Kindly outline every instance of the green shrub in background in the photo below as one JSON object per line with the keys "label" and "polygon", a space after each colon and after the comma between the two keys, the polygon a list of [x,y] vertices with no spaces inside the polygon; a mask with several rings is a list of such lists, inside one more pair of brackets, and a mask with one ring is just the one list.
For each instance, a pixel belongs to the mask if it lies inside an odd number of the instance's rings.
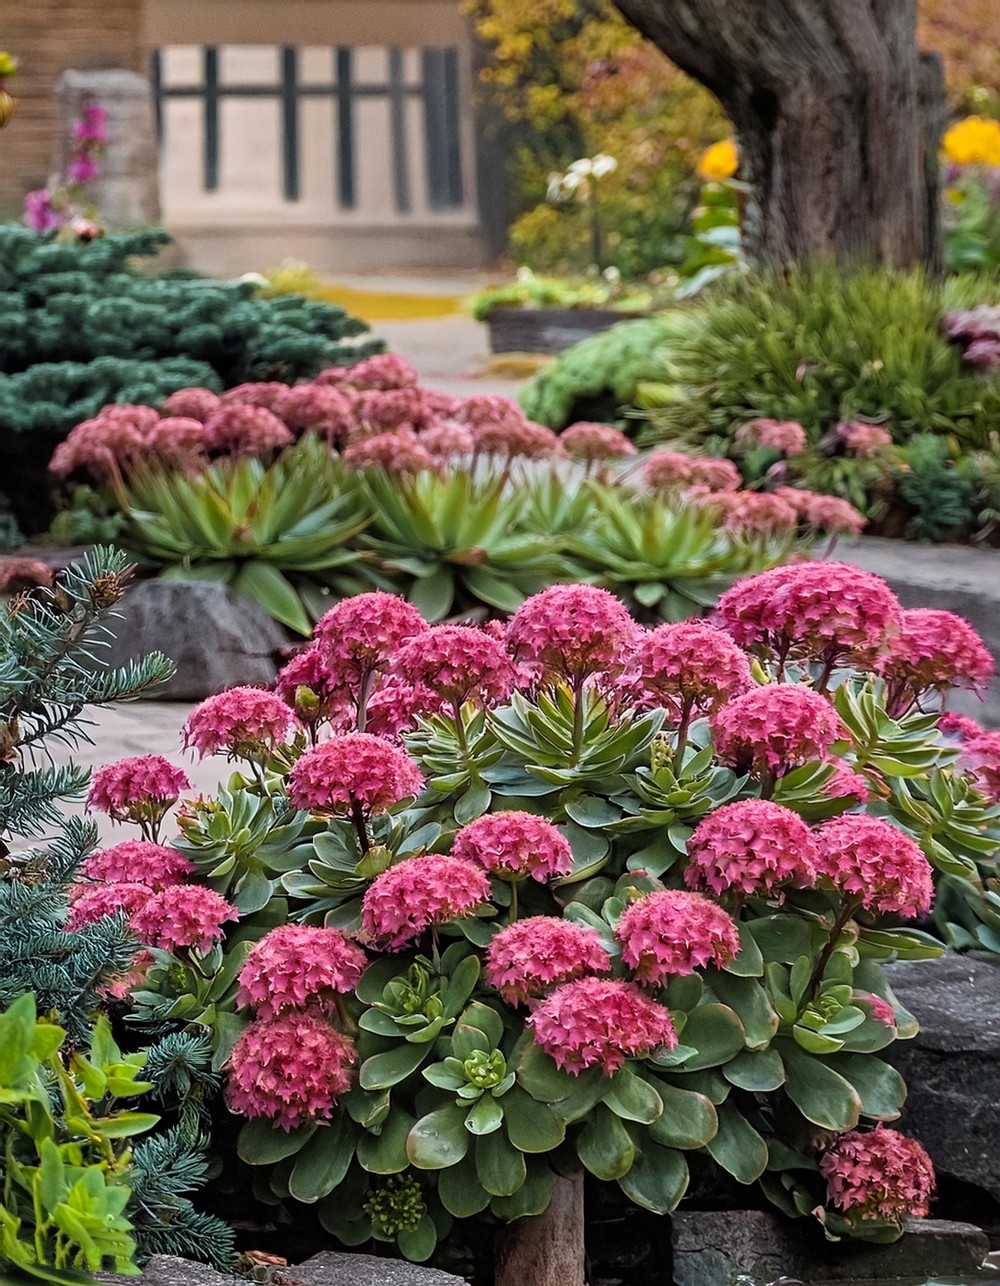
{"label": "green shrub in background", "polygon": [[135,270],[133,259],[153,256],[172,239],[165,231],[149,230],[115,235],[85,243],[59,241],[14,224],[0,225],[0,462],[17,518],[28,531],[44,527],[45,468],[54,447],[71,428],[110,402],[158,403],[173,390],[195,384],[218,390],[251,380],[294,381],[328,366],[345,364],[382,347],[375,341],[349,343],[367,328],[336,306],[287,296],[269,300],[258,297],[258,286],[249,282],[226,283],[175,272],[151,277]]}
{"label": "green shrub in background", "polygon": [[967,278],[940,285],[924,275],[878,268],[846,276],[831,268],[776,278],[733,279],[725,294],[709,300],[701,311],[702,326],[671,349],[661,377],[682,391],[670,405],[651,413],[647,440],[677,439],[724,453],[738,427],[757,416],[799,422],[814,443],[841,420],[866,419],[884,423],[898,444],[925,432],[949,435],[966,448],[985,448],[1000,418],[1000,384],[963,365],[959,350],[941,334],[941,318],[948,308],[996,300],[999,287],[987,279]]}
{"label": "green shrub in background", "polygon": [[664,364],[675,345],[697,333],[700,315],[693,310],[620,322],[610,330],[583,340],[563,352],[522,390],[518,399],[529,418],[558,431],[579,420],[617,422],[622,409],[642,401],[644,384],[663,380]]}

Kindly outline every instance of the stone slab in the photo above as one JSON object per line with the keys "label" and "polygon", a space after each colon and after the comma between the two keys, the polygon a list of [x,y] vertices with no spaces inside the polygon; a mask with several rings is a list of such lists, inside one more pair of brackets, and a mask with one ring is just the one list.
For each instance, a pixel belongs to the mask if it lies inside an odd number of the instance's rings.
{"label": "stone slab", "polygon": [[[271,1279],[276,1286],[408,1286],[465,1286],[464,1279],[442,1271],[400,1260],[349,1253],[323,1252],[298,1265],[277,1268],[271,1271]],[[157,1255],[150,1258],[140,1277],[127,1277],[111,1274],[97,1274],[97,1279],[110,1286],[233,1286],[247,1280],[223,1274],[205,1265],[174,1256]]]}
{"label": "stone slab", "polygon": [[939,1173],[975,1186],[1000,1199],[1000,966],[953,953],[935,961],[899,963],[887,967],[890,983],[902,1003],[918,1017],[922,1028],[915,1039],[892,1046],[891,1059],[908,1083],[908,1097],[898,1127],[917,1138],[928,1150]]}
{"label": "stone slab", "polygon": [[826,1241],[818,1224],[807,1220],[793,1221],[768,1212],[739,1210],[726,1212],[680,1211],[672,1216],[673,1269],[675,1286],[728,1286],[742,1274],[761,1282],[793,1279],[814,1286],[868,1286],[910,1283],[921,1286],[931,1278],[951,1278],[975,1275],[990,1249],[986,1235],[972,1225],[933,1220],[910,1220],[901,1239],[889,1245]]}
{"label": "stone slab", "polygon": [[177,671],[171,680],[148,694],[153,699],[174,701],[199,700],[232,686],[272,683],[277,671],[277,651],[288,643],[288,636],[259,604],[236,594],[227,587],[207,582],[176,583],[150,579],[129,588],[118,610],[122,619],[114,624],[115,640],[110,650],[110,663],[120,666],[158,649],[174,661]]}

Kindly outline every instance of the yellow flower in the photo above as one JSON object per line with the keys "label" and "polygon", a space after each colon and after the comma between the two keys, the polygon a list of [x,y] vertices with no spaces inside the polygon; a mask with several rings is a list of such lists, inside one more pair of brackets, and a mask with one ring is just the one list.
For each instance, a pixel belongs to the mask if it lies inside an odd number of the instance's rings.
{"label": "yellow flower", "polygon": [[17,72],[18,64],[17,60],[9,53],[5,51],[0,51],[0,78],[13,75]]}
{"label": "yellow flower", "polygon": [[1000,166],[1000,122],[977,116],[969,116],[957,122],[944,135],[942,148],[945,158],[953,164],[964,166]]}
{"label": "yellow flower", "polygon": [[697,164],[697,172],[700,177],[708,181],[721,181],[733,177],[739,168],[739,157],[734,139],[727,139],[709,146],[702,154]]}

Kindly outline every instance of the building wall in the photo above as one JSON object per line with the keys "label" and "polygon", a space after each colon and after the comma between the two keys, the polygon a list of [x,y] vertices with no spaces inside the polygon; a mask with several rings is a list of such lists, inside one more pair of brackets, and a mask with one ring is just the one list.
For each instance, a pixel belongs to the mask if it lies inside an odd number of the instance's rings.
{"label": "building wall", "polygon": [[45,185],[59,136],[59,120],[52,89],[62,72],[71,68],[86,70],[117,67],[143,71],[146,65],[143,0],[0,0],[0,45],[20,59],[20,71],[9,83],[18,103],[17,116],[0,138],[0,217],[19,214],[24,192]]}

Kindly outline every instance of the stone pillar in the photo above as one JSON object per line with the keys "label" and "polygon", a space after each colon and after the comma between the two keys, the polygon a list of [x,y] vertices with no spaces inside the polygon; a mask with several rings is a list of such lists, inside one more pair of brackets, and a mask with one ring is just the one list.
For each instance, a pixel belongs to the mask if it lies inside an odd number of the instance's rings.
{"label": "stone pillar", "polygon": [[101,106],[107,111],[108,147],[101,161],[101,174],[88,186],[87,191],[107,227],[115,231],[160,223],[159,178],[159,154],[151,83],[144,77],[128,70],[68,71],[60,77],[55,89],[63,125],[60,165],[61,175],[72,146],[72,130],[85,105]]}

